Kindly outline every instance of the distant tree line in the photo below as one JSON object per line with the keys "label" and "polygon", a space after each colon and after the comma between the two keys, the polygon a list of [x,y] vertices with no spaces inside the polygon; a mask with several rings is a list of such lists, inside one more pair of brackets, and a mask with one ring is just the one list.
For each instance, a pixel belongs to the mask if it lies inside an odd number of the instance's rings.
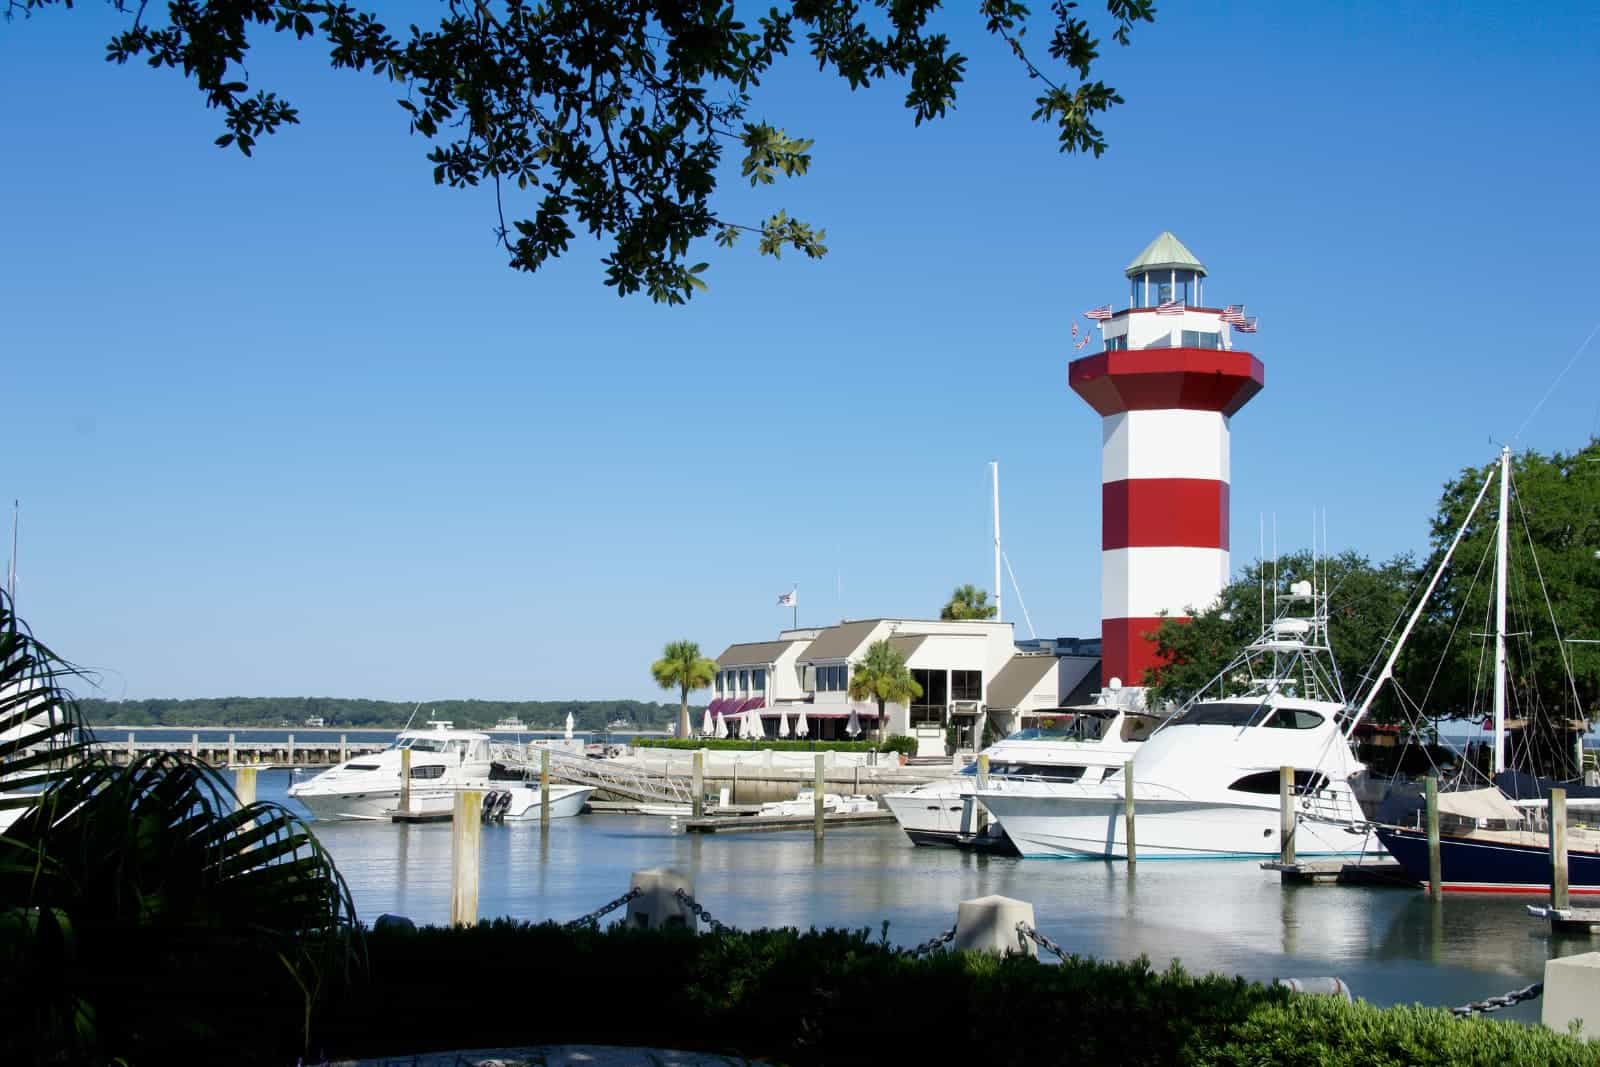
{"label": "distant tree line", "polygon": [[[411,716],[416,702],[306,697],[230,697],[197,699],[84,700],[80,703],[89,725],[124,727],[177,726],[209,727],[220,726],[257,727],[303,726],[307,718],[322,717],[327,725],[353,728],[401,728]],[[629,700],[595,701],[518,701],[443,700],[422,703],[416,719],[418,725],[429,718],[448,720],[462,727],[488,727],[503,719],[518,718],[530,728],[561,728],[570,712],[579,731],[599,731],[612,721],[624,720],[639,728],[662,729],[672,722],[678,710],[676,705]]]}

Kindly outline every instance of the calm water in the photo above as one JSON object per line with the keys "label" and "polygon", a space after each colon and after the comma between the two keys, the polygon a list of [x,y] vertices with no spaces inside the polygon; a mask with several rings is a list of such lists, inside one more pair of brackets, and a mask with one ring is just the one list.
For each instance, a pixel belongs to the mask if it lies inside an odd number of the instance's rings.
{"label": "calm water", "polygon": [[[737,927],[798,926],[877,927],[888,918],[890,940],[911,945],[950,928],[959,900],[995,893],[1033,902],[1039,927],[1069,951],[1115,960],[1147,955],[1158,967],[1177,957],[1192,971],[1216,971],[1254,978],[1336,975],[1373,1003],[1457,1004],[1539,981],[1547,957],[1592,950],[1588,938],[1554,938],[1514,900],[1449,896],[1437,907],[1419,890],[1284,886],[1253,862],[1145,861],[1131,878],[1122,864],[987,857],[912,846],[893,824],[832,832],[819,848],[807,832],[705,836],[672,833],[665,819],[589,814],[554,822],[547,833],[534,826],[485,826],[479,911],[484,915],[536,920],[575,918],[625,892],[633,870],[668,865],[691,873],[697,898],[719,919]],[[450,827],[339,823],[316,826],[350,885],[360,917],[368,921],[387,911],[436,925],[449,919]],[[262,775],[260,799],[286,800],[288,771]],[[1538,1001],[1499,1014],[1537,1020]]]}

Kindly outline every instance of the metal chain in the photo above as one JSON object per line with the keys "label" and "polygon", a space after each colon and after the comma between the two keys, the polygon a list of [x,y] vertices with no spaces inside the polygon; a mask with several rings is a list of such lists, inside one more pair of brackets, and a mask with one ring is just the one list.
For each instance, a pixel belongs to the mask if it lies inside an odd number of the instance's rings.
{"label": "metal chain", "polygon": [[947,931],[932,938],[908,950],[904,950],[903,954],[912,957],[921,957],[929,954],[952,941],[957,930],[953,927]]}
{"label": "metal chain", "polygon": [[674,891],[674,896],[689,909],[700,920],[705,922],[713,932],[720,933],[731,929],[712,916],[703,906],[684,890],[680,888]]}
{"label": "metal chain", "polygon": [[1053,953],[1064,963],[1067,959],[1067,953],[1051,939],[1023,921],[1019,921],[1016,928],[1018,934],[1019,945],[1023,944],[1023,938],[1033,941],[1036,945]]}
{"label": "metal chain", "polygon": [[565,923],[563,928],[570,929],[584,925],[589,925],[598,927],[599,919],[611,912],[625,905],[642,894],[639,888],[633,888],[623,895],[593,911],[577,919]]}
{"label": "metal chain", "polygon": [[1541,996],[1543,991],[1543,983],[1534,983],[1519,990],[1515,990],[1504,994],[1487,998],[1451,1009],[1453,1015],[1460,1017],[1467,1017],[1477,1013],[1489,1013]]}

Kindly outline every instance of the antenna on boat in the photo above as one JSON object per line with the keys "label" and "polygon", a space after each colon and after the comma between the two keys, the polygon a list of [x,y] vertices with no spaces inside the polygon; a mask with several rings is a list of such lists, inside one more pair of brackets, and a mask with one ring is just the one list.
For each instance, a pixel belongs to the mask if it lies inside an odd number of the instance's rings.
{"label": "antenna on boat", "polygon": [[410,729],[416,715],[421,705],[419,701],[414,706],[413,710],[401,732],[403,732]]}
{"label": "antenna on boat", "polygon": [[1264,512],[1258,512],[1258,573],[1260,629],[1264,631],[1267,625],[1265,596],[1266,584],[1265,531],[1265,519]]}

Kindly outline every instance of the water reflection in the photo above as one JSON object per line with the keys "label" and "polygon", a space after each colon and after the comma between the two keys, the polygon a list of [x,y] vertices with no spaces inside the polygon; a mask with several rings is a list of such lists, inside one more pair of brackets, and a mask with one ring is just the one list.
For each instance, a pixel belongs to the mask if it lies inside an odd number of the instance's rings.
{"label": "water reflection", "polygon": [[[851,828],[816,841],[810,832],[706,836],[670,832],[666,820],[617,816],[591,816],[556,821],[547,828],[492,826],[483,828],[480,912],[532,920],[572,920],[626,891],[633,870],[670,865],[693,875],[696,896],[717,918],[735,926],[836,926],[877,930],[888,918],[891,941],[913,945],[949,928],[960,900],[995,893],[1033,902],[1039,927],[1069,951],[1113,960],[1148,956],[1158,968],[1177,957],[1192,971],[1217,971],[1254,977],[1337,975],[1372,1002],[1462,1003],[1539,980],[1546,958],[1591,950],[1588,938],[1556,938],[1525,914],[1522,900],[1453,896],[1437,902],[1417,890],[1284,885],[1249,861],[1144,861],[1131,873],[1120,863],[1028,860],[915,848],[892,826]],[[449,911],[450,833],[448,825],[333,824],[318,824],[317,833],[338,861],[364,919],[394,911],[424,923],[444,923]],[[287,774],[263,775],[262,798],[283,798]],[[1537,1019],[1537,1001],[1503,1014]]]}

